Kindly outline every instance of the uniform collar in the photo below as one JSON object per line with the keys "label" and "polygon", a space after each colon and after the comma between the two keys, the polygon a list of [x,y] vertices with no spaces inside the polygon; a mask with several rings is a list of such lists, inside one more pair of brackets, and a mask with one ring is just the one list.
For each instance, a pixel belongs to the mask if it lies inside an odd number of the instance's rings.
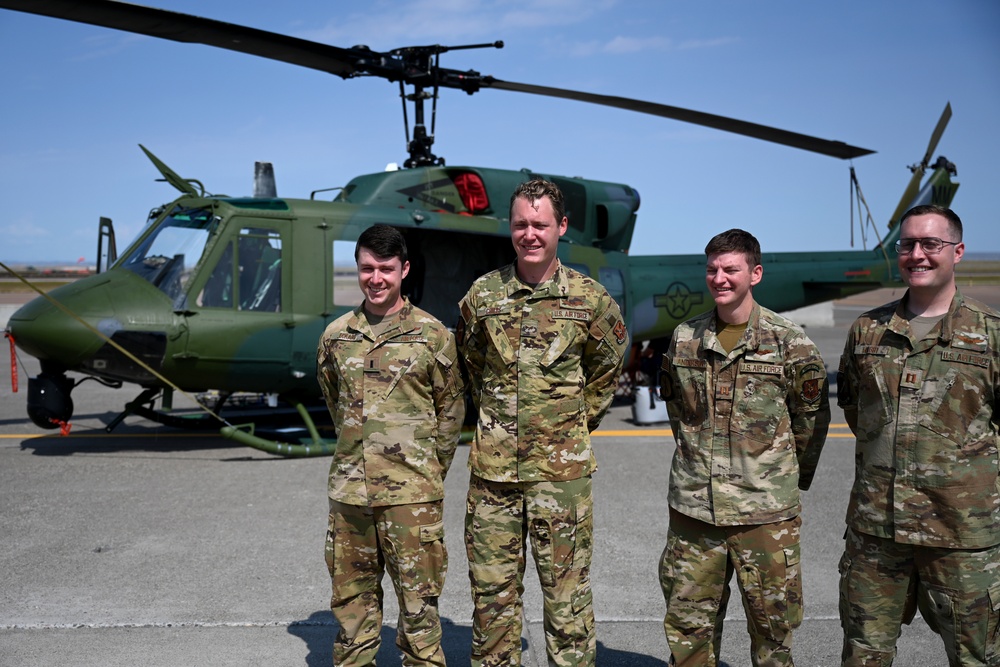
{"label": "uniform collar", "polygon": [[[395,320],[393,325],[383,331],[381,338],[385,340],[401,333],[407,333],[418,327],[410,321],[413,307],[408,298],[404,296],[404,304],[400,311],[391,315]],[[376,339],[364,314],[363,303],[354,309],[352,317],[347,326],[349,330],[362,334],[371,341]]]}
{"label": "uniform collar", "polygon": [[528,292],[534,298],[560,298],[569,295],[569,278],[565,268],[557,258],[556,270],[550,278],[534,287],[518,278],[516,270],[516,262],[509,264],[501,269],[501,277],[506,289],[507,298],[511,298],[522,291]]}
{"label": "uniform collar", "polygon": [[[954,334],[954,326],[953,321],[964,304],[964,298],[957,286],[949,311],[941,318],[938,339],[942,341],[951,341]],[[898,303],[889,324],[890,329],[908,338],[911,332],[905,316],[905,310],[909,295],[909,288]]]}
{"label": "uniform collar", "polygon": [[760,319],[761,307],[755,300],[746,326],[746,330],[731,352],[727,353],[719,342],[717,337],[720,322],[717,312],[713,310],[709,319],[708,328],[712,335],[710,338],[703,339],[703,347],[713,350],[725,357],[744,349],[753,350],[757,348],[761,339],[760,328]]}

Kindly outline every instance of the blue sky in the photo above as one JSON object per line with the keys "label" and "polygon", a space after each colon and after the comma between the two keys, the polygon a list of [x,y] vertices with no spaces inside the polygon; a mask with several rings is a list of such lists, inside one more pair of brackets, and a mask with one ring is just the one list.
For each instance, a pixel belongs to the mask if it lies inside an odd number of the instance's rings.
{"label": "blue sky", "polygon": [[[956,163],[961,187],[953,206],[965,222],[968,252],[1000,252],[1000,214],[993,199],[1000,155],[1000,4],[989,0],[924,1],[847,0],[819,3],[784,0],[698,2],[601,0],[436,0],[349,2],[252,2],[245,0],[159,0],[156,6],[342,46],[365,44],[376,50],[436,43],[455,45],[503,40],[506,48],[444,53],[442,66],[480,71],[500,79],[643,99],[751,121],[877,150],[853,163],[881,234],[911,174],[905,166],[919,161],[947,101],[955,113],[936,151]],[[205,46],[180,44],[0,9],[0,87],[4,92],[0,141],[1,261],[94,261],[98,216],[114,219],[121,246],[139,230],[149,210],[175,195],[137,147],[141,142],[183,176],[200,179],[210,192],[249,195],[255,159],[274,162],[279,195],[299,198],[406,159],[399,87],[379,79],[350,80]],[[849,162],[669,120],[576,102],[494,90],[471,96],[447,89],[439,100],[435,149],[449,164],[518,169],[628,183],[643,196],[632,254],[700,253],[711,234],[740,226],[756,234],[766,252],[850,248]],[[855,247],[863,247],[855,221]]]}

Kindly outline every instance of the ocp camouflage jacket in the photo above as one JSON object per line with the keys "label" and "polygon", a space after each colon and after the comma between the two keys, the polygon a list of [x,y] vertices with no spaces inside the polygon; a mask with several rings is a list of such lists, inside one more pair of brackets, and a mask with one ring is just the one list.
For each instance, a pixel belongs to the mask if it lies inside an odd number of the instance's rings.
{"label": "ocp camouflage jacket", "polygon": [[669,505],[687,516],[718,526],[757,525],[796,517],[801,510],[799,490],[809,488],[825,441],[830,419],[827,374],[818,350],[798,325],[755,303],[743,336],[728,355],[717,339],[717,319],[714,309],[687,321],[676,328],[662,366],[660,391],[665,400],[676,444],[670,475]]}
{"label": "ocp camouflage jacket", "polygon": [[499,482],[568,481],[592,474],[597,469],[588,433],[596,428],[611,404],[628,346],[628,335],[617,303],[596,280],[561,265],[550,279],[534,288],[519,280],[513,264],[479,277],[460,303],[459,346],[465,360],[475,403],[479,409],[478,426],[468,462],[474,475]]}
{"label": "ocp camouflage jacket", "polygon": [[329,472],[329,497],[342,503],[361,506],[383,506],[440,500],[444,496],[443,480],[451,464],[465,414],[464,388],[453,335],[435,318],[407,301],[397,322],[375,338],[360,306],[329,324],[318,346],[318,377],[339,438]]}
{"label": "ocp camouflage jacket", "polygon": [[841,360],[837,399],[857,440],[855,477],[847,517],[848,526],[861,532],[905,543],[937,547],[971,549],[1000,544],[1000,468],[998,464],[1000,380],[1000,313],[957,292],[949,312],[922,340],[913,340],[908,322],[902,315],[906,297],[863,314],[852,326]]}

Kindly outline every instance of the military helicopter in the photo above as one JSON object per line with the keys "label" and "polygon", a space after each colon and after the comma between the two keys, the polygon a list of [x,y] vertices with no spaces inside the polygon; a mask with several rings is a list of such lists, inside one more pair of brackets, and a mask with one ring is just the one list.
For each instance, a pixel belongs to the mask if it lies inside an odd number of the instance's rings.
{"label": "military helicopter", "polygon": [[[113,223],[102,217],[99,229],[99,273],[59,288],[25,305],[10,318],[7,333],[20,349],[40,360],[41,373],[28,381],[28,415],[37,426],[48,429],[66,425],[73,413],[71,371],[113,386],[138,385],[142,390],[108,426],[110,431],[131,413],[180,427],[219,419],[226,438],[286,457],[330,454],[336,442],[322,437],[306,406],[319,398],[315,364],[316,343],[327,324],[361,302],[353,281],[335,262],[337,244],[352,244],[363,230],[377,221],[398,227],[407,239],[412,269],[402,288],[410,300],[450,325],[458,321],[457,303],[476,277],[514,259],[506,217],[509,196],[518,183],[539,175],[557,183],[566,194],[569,229],[558,247],[561,261],[598,279],[620,303],[633,341],[647,341],[660,350],[676,324],[712,306],[704,286],[704,258],[700,255],[632,256],[628,254],[641,197],[629,185],[539,173],[449,165],[433,152],[435,111],[441,89],[453,88],[472,94],[487,88],[564,98],[685,121],[843,159],[865,156],[871,150],[752,123],[651,102],[506,81],[475,72],[440,67],[441,54],[465,49],[502,47],[502,42],[461,46],[416,46],[379,53],[363,46],[341,48],[223,22],[111,0],[0,0],[0,7],[184,42],[207,44],[333,74],[345,79],[371,75],[395,82],[415,110],[412,137],[404,104],[409,156],[402,169],[354,177],[329,201],[320,190],[303,199],[278,197],[267,165],[259,165],[254,197],[210,195],[199,181],[181,176],[143,147],[158,171],[181,195],[151,211],[142,233],[117,257]],[[889,230],[873,250],[766,254],[763,259],[768,278],[754,295],[771,309],[784,311],[900,282],[893,258],[899,217],[912,204],[932,202],[949,205],[957,189],[954,166],[943,157],[929,163],[952,112],[947,106],[889,224]],[[301,415],[309,437],[281,440],[257,436],[252,425],[235,427],[217,414],[233,395],[245,392],[274,395]],[[171,414],[173,391],[216,393],[198,420]],[[432,101],[430,130],[426,127],[424,102]]]}

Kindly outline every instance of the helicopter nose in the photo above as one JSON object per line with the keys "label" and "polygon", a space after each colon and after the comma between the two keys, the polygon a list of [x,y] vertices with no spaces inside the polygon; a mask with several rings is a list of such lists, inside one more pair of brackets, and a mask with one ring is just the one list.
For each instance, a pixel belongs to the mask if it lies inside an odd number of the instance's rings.
{"label": "helicopter nose", "polygon": [[73,294],[58,294],[59,290],[54,290],[50,295],[52,301],[45,297],[38,297],[21,307],[10,316],[7,327],[19,348],[38,359],[57,363],[68,368],[77,365],[94,353],[101,345],[101,339],[79,320],[98,311],[109,314],[114,310],[104,290],[94,290],[88,294],[86,304],[81,303]]}

